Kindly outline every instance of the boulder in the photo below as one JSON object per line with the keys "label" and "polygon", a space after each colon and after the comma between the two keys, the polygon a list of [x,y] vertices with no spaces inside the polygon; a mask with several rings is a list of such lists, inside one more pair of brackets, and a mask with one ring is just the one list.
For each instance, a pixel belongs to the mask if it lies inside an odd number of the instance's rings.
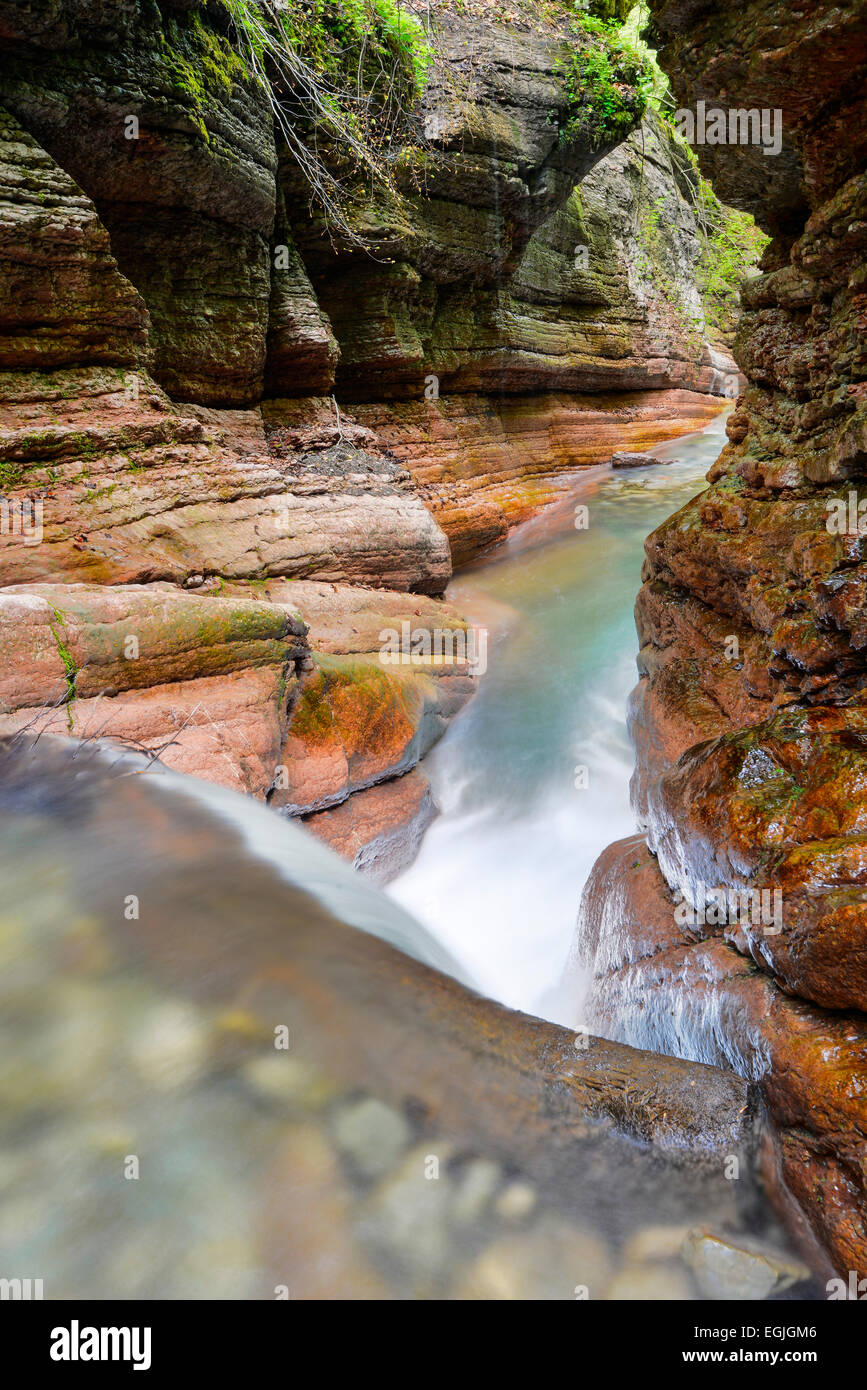
{"label": "boulder", "polygon": [[617,469],[627,469],[654,466],[673,461],[666,459],[661,459],[651,454],[641,453],[617,452],[611,456],[611,467]]}

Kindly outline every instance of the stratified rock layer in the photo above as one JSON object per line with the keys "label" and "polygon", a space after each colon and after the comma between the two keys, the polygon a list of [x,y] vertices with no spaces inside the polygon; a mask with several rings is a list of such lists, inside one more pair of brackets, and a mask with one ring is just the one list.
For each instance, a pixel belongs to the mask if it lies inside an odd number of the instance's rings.
{"label": "stratified rock layer", "polygon": [[[558,475],[704,424],[733,389],[732,360],[705,328],[695,280],[702,240],[696,175],[681,151],[652,116],[624,143],[641,107],[634,87],[620,83],[627,119],[616,131],[576,93],[567,73],[574,50],[601,49],[565,8],[539,27],[523,18],[484,26],[447,4],[431,6],[435,64],[391,154],[396,186],[370,185],[350,208],[367,250],[322,221],[276,123],[268,89],[252,72],[230,9],[218,0],[129,0],[108,9],[100,0],[64,0],[24,9],[0,0],[0,275],[7,348],[0,348],[0,593],[12,606],[5,639],[36,663],[27,699],[9,690],[1,719],[91,735],[106,723],[116,737],[310,818],[359,862],[384,874],[415,843],[431,806],[417,763],[474,687],[465,662],[389,668],[380,661],[381,628],[463,631],[459,616],[414,595],[442,595],[453,568],[557,495]],[[149,645],[145,604],[168,629],[161,656],[109,667],[90,649],[78,652],[79,631],[101,632],[100,585],[112,612],[123,612],[122,585],[139,597],[123,621]],[[266,648],[215,640],[206,607],[231,601],[282,631],[289,611],[312,626]],[[167,661],[172,623],[178,624],[177,670]],[[32,586],[35,607],[21,607],[20,586]]]}
{"label": "stratified rock layer", "polygon": [[[863,536],[857,516],[867,480],[864,262],[866,243],[863,107],[867,61],[860,5],[818,5],[797,14],[777,5],[683,5],[653,0],[660,52],[681,105],[742,106],[780,109],[784,134],[779,158],[755,146],[703,146],[697,154],[723,196],[753,212],[775,235],[762,275],[748,285],[734,353],[749,382],[727,424],[729,443],[709,474],[710,487],[651,535],[637,612],[641,679],[630,709],[637,754],[633,801],[654,859],[639,842],[603,855],[586,890],[578,952],[594,973],[588,1010],[607,1033],[730,1064],[760,1080],[780,1133],[783,1178],[841,1271],[867,1271],[867,1188],[865,1184],[865,1022],[867,1003],[867,767]],[[718,924],[709,909],[721,889],[781,895],[781,923],[751,911]]]}
{"label": "stratified rock layer", "polygon": [[[676,924],[677,904],[642,836],[612,844],[597,861],[584,892],[577,962],[590,969],[593,979],[583,1021],[590,1030],[633,1045],[733,1069],[760,1084],[778,1133],[780,1174],[784,1188],[776,1194],[784,1205],[786,1187],[807,1214],[813,1231],[840,1270],[863,1269],[865,1237],[863,1168],[867,1131],[863,1081],[867,1064],[867,1024],[862,1013],[826,1011],[784,994],[752,961],[729,947],[718,930],[699,939]],[[805,1246],[809,1249],[809,1231],[804,1229]]]}

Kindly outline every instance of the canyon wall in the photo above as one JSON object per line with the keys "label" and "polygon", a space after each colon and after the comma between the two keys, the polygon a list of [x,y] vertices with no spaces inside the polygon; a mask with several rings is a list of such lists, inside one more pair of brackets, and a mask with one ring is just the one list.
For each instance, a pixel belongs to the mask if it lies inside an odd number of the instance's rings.
{"label": "canyon wall", "polygon": [[0,632],[6,677],[0,727],[109,735],[296,814],[374,875],[390,876],[410,857],[434,809],[418,761],[474,687],[467,660],[382,666],[381,630],[464,634],[463,620],[440,601],[453,567],[553,497],[560,473],[703,424],[733,381],[725,345],[706,333],[694,279],[700,248],[695,171],[659,125],[641,119],[637,91],[620,83],[627,124],[615,132],[567,80],[570,55],[603,42],[569,26],[566,8],[541,22],[480,23],[445,3],[432,8],[434,60],[424,93],[402,125],[392,184],[350,202],[350,228],[326,227],[274,117],[271,94],[246,62],[235,7],[218,0],[46,0],[23,7],[0,0],[0,489]]}
{"label": "canyon wall", "polygon": [[[636,613],[641,649],[629,720],[637,752],[632,801],[644,835],[611,847],[597,863],[583,900],[576,951],[593,976],[587,1022],[610,1037],[727,1065],[760,1082],[779,1138],[779,1183],[804,1213],[804,1238],[817,1239],[840,1271],[867,1273],[867,899],[867,689],[864,534],[857,508],[867,493],[867,377],[864,342],[867,179],[865,175],[867,42],[862,5],[816,3],[796,12],[775,4],[722,5],[710,0],[653,0],[654,31],[680,107],[777,109],[782,115],[782,146],[775,157],[755,145],[704,145],[696,153],[722,198],[749,211],[773,236],[759,277],[747,284],[734,355],[748,382],[727,424],[729,443],[709,473],[710,487],[650,536]],[[782,906],[780,916],[761,912],[762,898],[747,898],[748,909],[720,910],[722,892],[753,894]]]}

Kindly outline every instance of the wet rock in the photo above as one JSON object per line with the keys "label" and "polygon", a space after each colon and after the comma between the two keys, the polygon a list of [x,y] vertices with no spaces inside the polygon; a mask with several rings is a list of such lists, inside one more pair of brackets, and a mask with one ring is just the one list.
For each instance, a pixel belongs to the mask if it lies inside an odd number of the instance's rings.
{"label": "wet rock", "polygon": [[417,767],[397,778],[356,792],[336,807],[305,816],[303,822],[306,828],[333,848],[375,883],[385,885],[400,874],[416,857],[425,831],[438,814],[428,780]]}
{"label": "wet rock", "polygon": [[400,775],[414,767],[445,730],[447,719],[458,710],[474,689],[473,678],[465,664],[438,665],[429,659],[417,666],[389,664],[376,653],[366,657],[315,656],[315,670],[303,680],[300,696],[292,712],[280,763],[285,772],[272,791],[270,804],[294,815],[306,814],[343,802],[350,793]]}
{"label": "wet rock", "polygon": [[[0,1072],[7,1124],[1,1150],[26,1159],[16,1172],[15,1250],[32,1249],[33,1231],[42,1232],[45,1276],[58,1292],[111,1294],[111,1265],[97,1257],[106,1245],[121,1251],[130,1296],[207,1296],[209,1258],[223,1261],[218,1289],[228,1295],[273,1298],[280,1287],[294,1297],[439,1297],[454,1290],[461,1270],[504,1239],[495,1170],[545,1196],[546,1215],[523,1211],[518,1250],[508,1246],[476,1288],[572,1299],[579,1284],[601,1297],[604,1251],[622,1243],[624,1230],[686,1207],[696,1225],[720,1216],[719,1186],[750,1198],[754,1169],[747,1087],[728,1074],[596,1040],[579,1056],[570,1031],[506,1009],[420,962],[443,954],[399,909],[308,837],[255,802],[102,747],[43,737],[0,749],[0,867],[6,894],[0,928],[3,1041]],[[372,1095],[426,1133],[371,1190],[341,1159],[331,1127],[332,1114]],[[69,924],[87,919],[111,942],[110,970],[69,980]],[[160,1221],[160,1241],[135,1245],[137,1211]],[[734,1151],[742,1156],[739,1184],[721,1179],[722,1159]],[[121,1165],[127,1151],[141,1158],[141,1183],[122,1181]],[[121,908],[131,886],[141,895],[141,919],[128,921]],[[273,1049],[275,1022],[288,1026],[291,1052]],[[190,1010],[205,1030],[204,1048],[189,1025]],[[56,1202],[66,1187],[78,1194],[74,1204]],[[381,939],[385,931],[416,958]]]}
{"label": "wet rock", "polygon": [[655,466],[673,461],[668,459],[662,459],[650,454],[638,453],[618,452],[613,454],[610,461],[613,469],[626,469]]}
{"label": "wet rock", "polygon": [[[800,997],[834,1009],[867,1007],[867,716],[863,710],[827,708],[784,713],[748,729],[690,749],[648,792],[649,843],[668,882],[708,917],[711,925],[700,924],[699,935],[718,930]],[[706,890],[732,890],[732,900],[720,914],[706,913]]]}
{"label": "wet rock", "polygon": [[[747,378],[729,423],[729,442],[708,474],[710,486],[649,536],[637,611],[640,683],[629,708],[637,755],[632,801],[659,865],[632,841],[605,853],[587,887],[580,931],[597,966],[590,1010],[598,1026],[617,1037],[733,1066],[760,1081],[775,1123],[781,1179],[839,1270],[867,1269],[867,1213],[862,1152],[865,978],[865,820],[863,560],[857,524],[865,463],[862,269],[867,241],[864,112],[867,53],[851,39],[862,18],[855,2],[816,15],[770,3],[684,5],[674,0],[650,0],[660,57],[682,109],[729,107],[732,90],[742,107],[766,110],[778,123],[778,147],[772,160],[759,142],[726,147],[697,143],[697,158],[718,189],[774,235],[758,276],[746,283],[734,357]],[[690,903],[718,887],[759,890],[781,891],[783,923],[674,918],[676,892]],[[805,1220],[789,1211],[806,1249],[812,1244]]]}
{"label": "wet rock", "polygon": [[712,1299],[737,1300],[766,1299],[810,1278],[809,1271],[805,1266],[767,1252],[752,1250],[705,1231],[694,1231],[685,1239],[682,1252],[683,1259],[693,1272],[700,1288],[706,1297]]}
{"label": "wet rock", "polygon": [[862,1079],[867,1061],[867,1035],[862,1014],[831,1012],[784,995],[770,977],[719,935],[702,938],[678,925],[677,905],[642,837],[637,836],[610,846],[594,867],[584,893],[576,944],[577,958],[594,975],[584,1015],[590,1027],[622,1041],[731,1068],[759,1082],[778,1135],[780,1172],[768,1175],[771,1188],[785,1188],[796,1197],[819,1241],[830,1251],[838,1269],[867,1269],[867,1204],[862,1157],[866,1139]]}

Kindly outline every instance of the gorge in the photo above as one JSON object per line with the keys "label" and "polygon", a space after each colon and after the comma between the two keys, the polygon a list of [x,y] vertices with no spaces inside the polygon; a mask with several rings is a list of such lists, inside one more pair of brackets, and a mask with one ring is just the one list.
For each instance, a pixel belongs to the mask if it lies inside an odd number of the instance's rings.
{"label": "gorge", "polygon": [[[73,1147],[80,1198],[55,1247],[36,1241],[57,1289],[121,1287],[132,1297],[199,1297],[209,1242],[226,1251],[218,1297],[261,1297],[287,1282],[304,1298],[819,1297],[832,1275],[867,1277],[865,578],[861,530],[825,524],[841,498],[858,515],[864,479],[865,24],[860,4],[675,1],[563,3],[209,0],[0,0],[0,810],[10,837],[3,882],[23,863],[40,889],[10,895],[39,952],[14,955],[1,1020],[25,1058],[5,1153],[13,1170],[46,1096],[30,1201],[50,1227],[58,1146]],[[98,1155],[122,1153],[149,1126],[162,1185],[149,1218],[115,1209]],[[685,144],[669,116],[673,109],[763,112],[771,140]],[[92,1030],[93,1089],[39,1052],[52,998],[75,1036]],[[783,931],[706,916],[706,891],[781,893]],[[200,1131],[219,1155],[200,1237],[178,1184]],[[104,1202],[111,1273],[91,1277],[78,1219]],[[141,1112],[110,1125],[101,1104],[140,1088]],[[269,1037],[285,1018],[298,1051],[279,1058]],[[670,462],[612,473],[616,453]],[[410,660],[388,659],[395,632],[418,644]],[[443,1183],[418,1182],[430,1156],[442,1162]],[[114,905],[132,895],[143,916],[118,920]]]}

